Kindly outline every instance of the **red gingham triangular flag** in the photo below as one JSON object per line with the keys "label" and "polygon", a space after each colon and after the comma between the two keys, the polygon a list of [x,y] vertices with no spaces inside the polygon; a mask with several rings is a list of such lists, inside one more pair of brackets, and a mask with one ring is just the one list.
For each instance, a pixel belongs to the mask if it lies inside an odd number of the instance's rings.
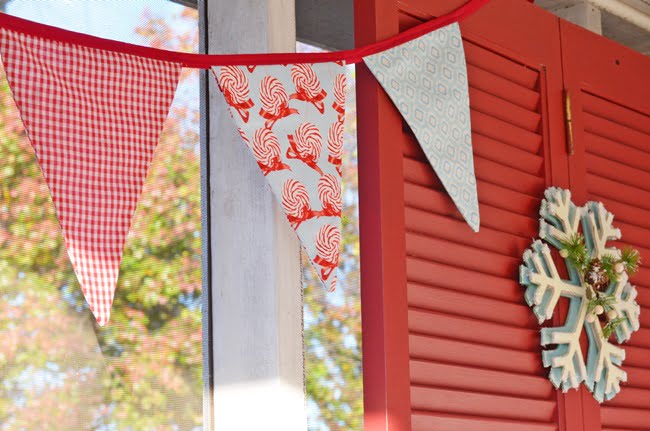
{"label": "red gingham triangular flag", "polygon": [[179,79],[182,65],[49,40],[0,28],[0,52],[13,95],[52,196],[71,261],[85,297],[99,324],[103,326],[108,322],[125,241],[142,188]]}

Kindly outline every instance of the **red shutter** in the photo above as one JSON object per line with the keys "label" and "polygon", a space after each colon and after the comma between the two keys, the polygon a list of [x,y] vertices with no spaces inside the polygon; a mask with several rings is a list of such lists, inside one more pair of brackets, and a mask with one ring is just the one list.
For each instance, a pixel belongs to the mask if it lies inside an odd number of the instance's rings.
{"label": "red shutter", "polygon": [[[436,177],[407,126],[402,138],[405,200],[405,232],[410,352],[412,423],[414,430],[467,431],[527,430],[548,431],[557,429],[557,395],[547,378],[540,359],[539,326],[523,299],[517,276],[522,254],[538,230],[538,209],[543,191],[552,182],[547,169],[550,161],[548,122],[545,115],[549,91],[558,81],[549,84],[548,75],[559,72],[560,53],[549,48],[558,47],[559,37],[556,20],[525,4],[495,1],[474,17],[462,23],[468,68],[474,153],[481,215],[481,232],[475,235],[466,225]],[[428,1],[400,4],[402,25],[411,25],[415,17],[426,19],[437,12]],[[535,35],[530,35],[529,28],[536,28]],[[518,16],[519,24],[510,20]],[[547,48],[540,50],[542,40]]]}
{"label": "red shutter", "polygon": [[[473,139],[482,225],[480,234],[473,233],[463,220],[424,157],[406,124],[395,118],[395,110],[385,98],[370,96],[359,87],[358,107],[361,118],[372,110],[375,121],[371,124],[360,120],[359,140],[361,212],[362,282],[366,297],[364,301],[364,380],[366,396],[376,397],[394,370],[377,367],[376,349],[382,346],[389,359],[402,349],[404,338],[408,341],[409,374],[387,388],[388,394],[410,387],[410,403],[395,410],[402,426],[409,426],[405,415],[410,413],[412,429],[446,431],[558,430],[558,399],[541,364],[538,325],[523,299],[522,290],[517,281],[521,255],[537,232],[539,200],[546,185],[567,183],[562,131],[560,41],[557,19],[524,2],[495,0],[462,24],[469,74]],[[381,0],[378,14],[356,18],[375,31],[382,26],[393,29],[395,19],[403,29],[455,8],[459,1],[416,1],[391,3]],[[373,398],[366,400],[366,430],[392,429],[385,421],[376,421],[379,406],[390,407]],[[376,207],[381,203],[404,212],[384,221],[386,230],[380,229],[382,209]],[[386,309],[378,310],[378,295],[397,297],[389,319]],[[390,155],[379,169],[366,165],[381,150]],[[387,271],[382,262],[406,274],[390,273],[392,284],[383,283],[378,274]],[[404,328],[404,332],[380,330],[382,321]],[[388,254],[405,260],[406,268],[379,256]],[[387,171],[383,191],[379,171]],[[396,181],[401,181],[403,190],[395,191]],[[402,167],[396,167],[397,156],[402,158]],[[358,82],[362,86],[363,69]],[[405,288],[406,296],[397,293]]]}
{"label": "red shutter", "polygon": [[561,28],[563,46],[564,80],[572,99],[575,149],[575,155],[570,158],[572,190],[580,203],[589,200],[602,201],[615,216],[615,224],[621,228],[623,237],[620,246],[629,245],[639,250],[646,259],[639,273],[632,280],[639,294],[637,301],[641,306],[641,328],[626,345],[627,357],[623,365],[628,374],[628,381],[614,399],[599,406],[585,393],[585,421],[591,420],[592,429],[599,430],[601,425],[597,419],[602,420],[602,430],[650,430],[650,85],[650,58],[649,58],[563,21]]}
{"label": "red shutter", "polygon": [[[431,169],[408,128],[364,67],[359,68],[358,85],[362,289],[366,430],[507,431],[597,431],[650,430],[650,268],[650,95],[648,58],[568,24],[533,5],[519,0],[494,0],[461,24],[468,66],[473,142],[481,216],[481,232],[475,235],[465,223]],[[518,283],[518,269],[523,251],[538,234],[538,210],[543,191],[549,185],[572,188],[577,204],[590,199],[602,200],[615,215],[626,242],[646,255],[646,265],[636,278],[642,310],[642,330],[632,336],[624,366],[630,380],[616,398],[600,407],[585,388],[563,394],[554,390],[541,363],[538,325],[523,299],[523,289]],[[362,43],[374,41],[454,9],[464,0],[357,0],[357,39]],[[566,85],[573,102],[575,155],[568,157],[562,93]],[[556,312],[555,324],[561,324],[565,307]]]}

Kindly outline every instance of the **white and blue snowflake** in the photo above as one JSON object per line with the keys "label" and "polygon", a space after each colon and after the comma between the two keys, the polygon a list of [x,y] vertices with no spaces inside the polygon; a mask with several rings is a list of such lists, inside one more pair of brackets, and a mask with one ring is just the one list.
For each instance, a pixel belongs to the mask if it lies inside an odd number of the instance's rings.
{"label": "white and blue snowflake", "polygon": [[[607,254],[617,257],[621,256],[620,250],[607,246],[607,242],[620,239],[622,233],[612,225],[613,215],[599,202],[590,202],[579,208],[571,200],[570,191],[552,187],[545,191],[545,196],[540,209],[540,238],[545,241],[535,240],[523,256],[524,263],[520,268],[520,283],[526,287],[525,300],[532,308],[540,324],[551,319],[561,297],[569,298],[569,306],[563,326],[541,328],[541,344],[550,348],[542,351],[543,365],[550,368],[549,378],[555,387],[565,392],[572,388],[578,388],[583,381],[599,402],[613,398],[620,390],[621,382],[627,381],[627,374],[621,367],[625,357],[625,350],[604,337],[602,322],[598,319],[586,319],[588,310],[587,286],[582,285],[580,274],[569,259],[564,259],[567,267],[568,280],[560,276],[551,252],[551,246],[561,251],[567,238],[580,233],[584,236],[587,249],[592,259],[599,259]],[[636,289],[628,281],[628,274],[623,272],[617,280],[611,282],[606,289],[606,294],[615,298],[611,306],[616,315],[623,318],[621,324],[616,327],[615,336],[619,344],[629,340],[632,333],[639,329],[640,308],[635,299],[637,295]],[[586,329],[589,345],[585,359],[580,344],[582,329]]]}

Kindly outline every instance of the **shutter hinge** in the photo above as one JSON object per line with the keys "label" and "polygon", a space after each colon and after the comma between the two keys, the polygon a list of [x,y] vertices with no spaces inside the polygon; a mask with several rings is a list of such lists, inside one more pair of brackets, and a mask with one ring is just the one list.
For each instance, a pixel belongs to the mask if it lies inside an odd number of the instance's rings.
{"label": "shutter hinge", "polygon": [[567,151],[570,156],[574,154],[574,137],[573,132],[572,117],[571,100],[569,91],[566,88],[563,93],[564,97],[564,107],[565,115],[566,131],[567,147]]}

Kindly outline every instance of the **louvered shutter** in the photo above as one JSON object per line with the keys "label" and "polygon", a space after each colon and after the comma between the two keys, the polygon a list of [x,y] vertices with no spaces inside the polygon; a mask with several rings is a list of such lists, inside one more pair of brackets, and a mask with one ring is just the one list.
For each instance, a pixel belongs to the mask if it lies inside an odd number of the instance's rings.
{"label": "louvered shutter", "polygon": [[[494,0],[475,15],[461,23],[468,65],[474,150],[481,216],[481,232],[475,235],[464,222],[428,164],[409,129],[363,66],[359,70],[358,86],[362,286],[366,430],[506,431],[510,430],[609,431],[650,430],[650,85],[650,59],[567,23],[530,4],[516,0]],[[642,309],[641,328],[626,347],[629,381],[618,396],[600,406],[585,388],[563,394],[553,389],[541,364],[538,326],[524,302],[516,271],[523,251],[537,235],[539,205],[543,190],[550,185],[571,188],[577,203],[599,199],[614,213],[625,243],[639,249],[647,260],[635,280]],[[375,41],[454,9],[461,0],[357,0],[357,37],[360,44]],[[563,110],[565,88],[572,101],[573,133],[568,141]],[[553,324],[562,324],[567,304],[562,304]]]}
{"label": "louvered shutter", "polygon": [[[548,380],[540,360],[539,325],[524,302],[517,276],[522,253],[537,234],[540,198],[551,179],[548,175],[548,123],[544,117],[544,106],[549,90],[542,65],[557,64],[557,53],[542,61],[540,52],[530,52],[536,45],[486,47],[482,40],[505,35],[512,42],[520,38],[515,27],[510,34],[498,34],[472,23],[490,21],[492,26],[499,26],[502,3],[491,8],[492,17],[480,16],[463,24],[469,83],[474,152],[481,216],[481,232],[475,235],[465,224],[430,167],[410,131],[405,126],[402,140],[405,208],[405,241],[406,247],[412,424],[414,430],[467,431],[517,430],[548,431],[557,429],[557,394]],[[538,38],[552,39],[558,36],[552,19],[521,7],[520,18],[536,28]],[[402,7],[402,22],[410,24],[419,7]]]}
{"label": "louvered shutter", "polygon": [[[522,253],[537,234],[540,198],[547,185],[568,183],[561,109],[561,64],[558,19],[529,4],[520,1],[494,0],[472,17],[461,22],[468,64],[474,151],[481,215],[481,232],[475,235],[464,221],[430,167],[407,125],[393,118],[383,99],[371,99],[363,90],[358,94],[362,262],[363,307],[377,305],[368,298],[381,280],[370,273],[380,271],[377,246],[391,249],[395,259],[401,255],[405,262],[403,279],[393,275],[393,284],[383,286],[383,293],[398,299],[390,321],[402,329],[384,334],[385,354],[397,354],[405,337],[407,342],[410,429],[445,431],[547,431],[559,429],[558,412],[563,408],[564,396],[554,390],[541,363],[538,325],[524,301],[517,275]],[[399,1],[394,15],[382,0],[381,18],[395,16],[401,30],[454,9],[461,1]],[[378,345],[377,313],[364,309],[364,380],[366,398],[376,393],[376,365],[367,352]],[[402,163],[401,169],[392,168],[384,184],[372,184],[367,163],[375,142]],[[402,206],[403,215],[392,214],[390,234],[373,227],[381,213],[363,206],[373,200],[368,191],[378,191],[393,206]],[[375,398],[366,402],[366,430],[394,429],[382,422],[375,428]],[[361,121],[370,105],[378,117],[388,117],[389,121],[376,120],[373,126]],[[386,392],[403,391],[404,382],[395,380]],[[399,312],[403,298],[395,292],[405,288],[404,313]],[[402,182],[403,190],[395,192],[393,180]],[[402,405],[395,404],[398,415],[404,414]],[[378,127],[379,134],[363,128]]]}
{"label": "louvered shutter", "polygon": [[572,100],[573,132],[576,152],[570,159],[572,189],[580,203],[589,200],[602,201],[615,216],[615,224],[621,229],[623,237],[619,247],[628,245],[638,249],[645,258],[642,268],[632,281],[637,287],[638,295],[637,301],[641,307],[641,328],[625,346],[627,356],[622,367],[628,374],[628,381],[614,399],[599,406],[588,396],[584,397],[585,416],[598,419],[588,429],[611,431],[628,430],[650,430],[650,85],[650,59],[563,21],[561,26],[565,85]]}

